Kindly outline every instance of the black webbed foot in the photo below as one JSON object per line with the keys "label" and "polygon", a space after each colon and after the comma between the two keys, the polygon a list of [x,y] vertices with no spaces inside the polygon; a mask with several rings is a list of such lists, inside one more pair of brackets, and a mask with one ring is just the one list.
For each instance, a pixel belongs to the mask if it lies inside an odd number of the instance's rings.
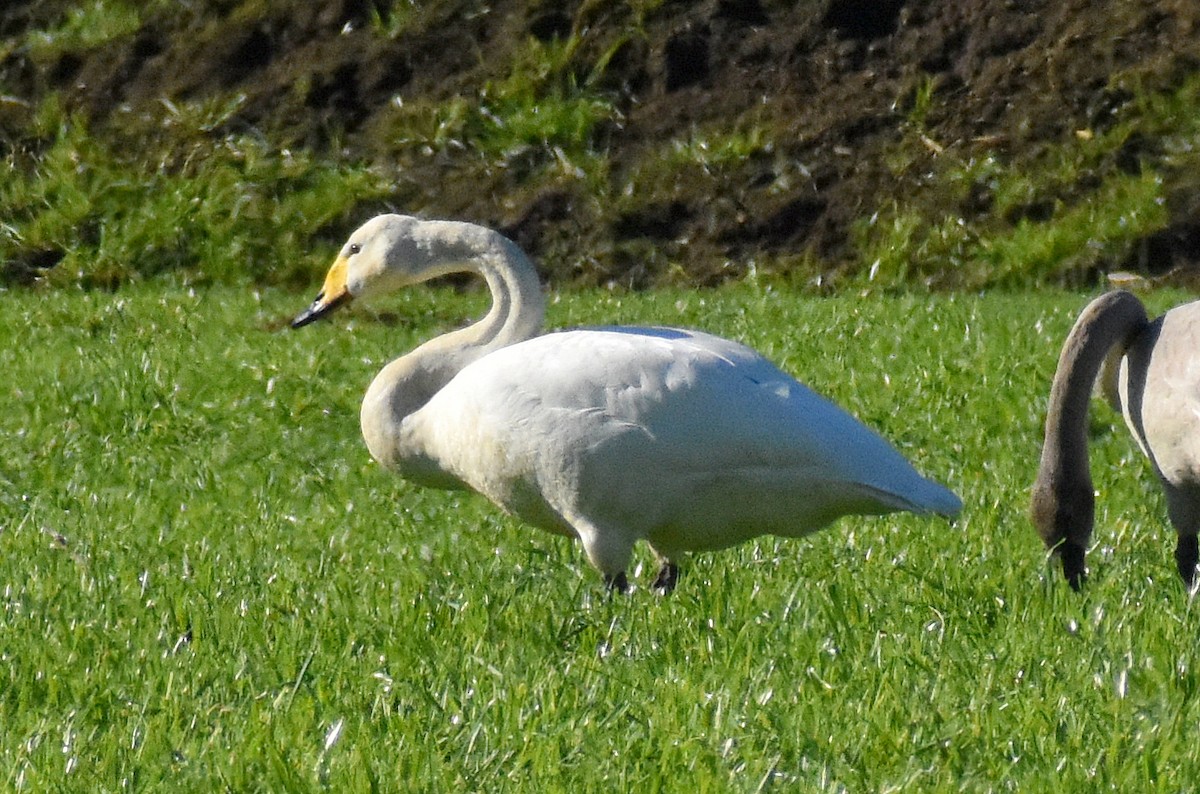
{"label": "black webbed foot", "polygon": [[672,562],[666,561],[662,566],[652,586],[653,589],[663,595],[667,595],[673,591],[677,584],[679,576],[679,566]]}
{"label": "black webbed foot", "polygon": [[624,594],[629,591],[629,584],[625,572],[621,571],[614,575],[605,575],[605,584],[607,589],[610,593],[614,592]]}

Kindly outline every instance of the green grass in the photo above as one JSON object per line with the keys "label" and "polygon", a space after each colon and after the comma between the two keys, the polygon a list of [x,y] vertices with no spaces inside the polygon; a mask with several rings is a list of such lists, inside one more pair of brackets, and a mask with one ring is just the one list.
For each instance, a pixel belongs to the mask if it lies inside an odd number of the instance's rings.
{"label": "green grass", "polygon": [[854,237],[861,265],[858,283],[900,286],[923,282],[951,288],[1018,287],[1086,280],[1080,276],[1091,268],[1115,269],[1139,242],[1168,226],[1167,204],[1173,190],[1185,196],[1193,187],[1200,158],[1200,78],[1191,77],[1171,92],[1142,92],[1138,86],[1115,86],[1136,96],[1107,129],[1078,131],[1070,140],[1045,143],[1014,156],[1005,153],[1003,142],[935,142],[927,138],[924,120],[937,100],[932,82],[922,82],[913,98],[905,137],[896,147],[890,165],[894,174],[914,181],[910,194],[888,202],[855,224]]}
{"label": "green grass", "polygon": [[901,287],[920,281],[961,288],[977,288],[989,285],[1029,287],[1087,271],[1091,266],[1111,269],[1139,241],[1165,227],[1168,221],[1162,178],[1153,173],[1114,176],[1073,205],[1058,206],[1051,222],[1022,219],[1006,228],[984,232],[958,215],[931,220],[917,211],[903,210],[871,218],[860,226],[860,240],[865,240],[861,258],[870,265],[859,278],[859,283]]}
{"label": "green grass", "polygon": [[696,131],[686,140],[675,140],[670,143],[662,157],[668,164],[680,166],[698,166],[705,169],[715,168],[743,162],[768,148],[769,133],[761,127],[752,126],[748,129],[713,135],[704,135]]}
{"label": "green grass", "polygon": [[[65,14],[56,28],[30,31],[26,36],[25,44],[32,58],[37,62],[44,64],[63,54],[89,50],[112,40],[129,36],[138,30],[142,21],[137,5],[117,0],[93,0],[74,5]],[[163,4],[157,2],[141,4],[144,11]]]}
{"label": "green grass", "polygon": [[391,191],[391,180],[375,169],[321,162],[305,151],[278,151],[252,135],[222,135],[217,132],[237,106],[233,103],[166,104],[164,127],[172,131],[171,143],[158,152],[117,152],[91,135],[83,119],[65,112],[53,97],[38,107],[29,142],[0,161],[0,207],[5,208],[0,230],[0,269],[21,277],[28,272],[19,264],[44,252],[57,252],[63,260],[45,274],[52,284],[107,288],[167,272],[192,283],[222,282],[303,283],[312,278],[307,249],[318,234],[364,202],[377,200]]}
{"label": "green grass", "polygon": [[[362,216],[386,206],[423,214],[489,214],[493,223],[518,221],[561,198],[574,223],[542,222],[539,258],[558,283],[681,284],[714,281],[744,272],[793,273],[794,281],[902,290],[925,284],[944,290],[1090,283],[1097,271],[1128,266],[1131,251],[1181,218],[1200,172],[1200,78],[1190,77],[1163,91],[1128,71],[1113,75],[1110,94],[1125,98],[1117,111],[1057,140],[938,140],[938,120],[956,114],[955,92],[933,76],[914,76],[892,108],[901,119],[894,148],[881,160],[890,171],[875,203],[863,203],[844,252],[788,251],[767,239],[765,252],[749,252],[703,237],[659,238],[675,222],[692,226],[708,212],[716,229],[730,212],[769,216],[819,169],[783,105],[761,104],[742,114],[636,144],[637,156],[622,154],[622,93],[609,69],[626,44],[645,44],[647,20],[662,12],[659,0],[621,4],[584,3],[573,17],[571,33],[541,42],[516,24],[521,44],[479,67],[477,82],[440,93],[394,96],[361,134],[371,141],[351,162],[337,144],[349,131],[330,126],[327,143],[317,152],[267,117],[248,127],[253,100],[233,89],[155,102],[151,111],[102,113],[89,124],[67,96],[0,97],[10,109],[0,123],[0,283],[24,282],[63,256],[48,278],[58,284],[110,287],[168,271],[191,283],[298,284],[315,278],[306,249],[314,237],[332,245]],[[0,44],[9,54],[26,51],[35,66],[69,65],[88,53],[155,28],[171,4],[92,0],[63,8],[57,18]],[[396,0],[366,5],[371,38],[396,40],[441,29],[458,17],[486,12],[481,3],[426,4]],[[238,5],[235,16],[251,26],[266,24],[271,4]],[[312,77],[298,80],[288,101],[304,103]],[[744,209],[743,200],[766,175],[773,184]]]}
{"label": "green grass", "polygon": [[[959,490],[967,507],[955,525],[906,517],[847,519],[809,540],[767,540],[689,560],[678,592],[666,599],[647,593],[648,556],[632,596],[610,599],[574,544],[519,525],[473,496],[420,490],[389,477],[370,462],[357,431],[357,404],[370,377],[392,355],[483,310],[482,294],[414,289],[372,312],[360,307],[299,333],[284,326],[310,295],[219,286],[189,290],[148,283],[108,293],[61,290],[5,293],[0,485],[0,788],[31,791],[200,790],[566,791],[1183,790],[1200,774],[1193,729],[1200,716],[1193,603],[1175,577],[1161,496],[1127,434],[1101,405],[1092,424],[1099,525],[1087,591],[1074,595],[1051,569],[1024,514],[1047,385],[1062,336],[1087,297],[1078,293],[808,298],[751,285],[716,292],[562,293],[550,304],[551,323],[658,322],[699,326],[749,342],[886,434],[922,469]],[[1157,310],[1180,296],[1154,295]]]}
{"label": "green grass", "polygon": [[428,157],[435,153],[459,161],[466,172],[459,177],[470,184],[497,170],[515,173],[524,190],[534,191],[548,187],[579,184],[586,193],[599,196],[606,192],[607,162],[600,141],[604,130],[619,121],[619,113],[610,98],[590,84],[600,65],[583,68],[573,62],[581,40],[575,36],[543,43],[530,37],[503,78],[485,82],[474,96],[456,96],[439,102],[420,98],[390,107],[384,125],[400,157]]}

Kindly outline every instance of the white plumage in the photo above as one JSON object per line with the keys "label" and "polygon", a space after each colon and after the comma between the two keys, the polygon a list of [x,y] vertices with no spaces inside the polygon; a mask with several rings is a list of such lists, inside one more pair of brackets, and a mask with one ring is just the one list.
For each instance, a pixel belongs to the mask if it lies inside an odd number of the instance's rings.
{"label": "white plumage", "polygon": [[819,529],[842,515],[906,511],[954,516],[962,505],[954,493],[918,474],[888,442],[745,346],[704,333],[670,328],[598,327],[538,335],[544,305],[533,265],[509,240],[480,226],[386,215],[371,220],[350,237],[316,301],[294,324],[303,325],[354,296],[367,295],[461,269],[478,273],[488,281],[494,301],[491,312],[476,325],[436,338],[388,365],[371,384],[363,403],[362,427],[370,452],[380,463],[421,484],[475,489],[509,512],[543,529],[580,538],[590,560],[614,587],[625,588],[625,571],[636,541],[647,540],[664,564],[655,586],[668,591],[675,584],[676,561],[683,552],[723,548],[762,534],[797,536]]}

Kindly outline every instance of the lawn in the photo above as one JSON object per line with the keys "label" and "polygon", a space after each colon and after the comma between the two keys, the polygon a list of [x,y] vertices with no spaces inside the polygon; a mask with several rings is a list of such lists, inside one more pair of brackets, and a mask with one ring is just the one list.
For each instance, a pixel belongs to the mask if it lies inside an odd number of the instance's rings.
{"label": "lawn", "polygon": [[[357,405],[369,380],[388,358],[485,310],[483,293],[420,288],[295,333],[285,323],[312,295],[224,285],[190,289],[153,280],[112,291],[20,290],[4,294],[0,443],[0,789],[34,791],[202,790],[587,791],[1182,790],[1200,776],[1197,638],[1191,600],[1174,574],[1172,533],[1149,467],[1110,408],[1095,404],[1092,434],[1098,509],[1091,581],[1076,595],[1050,566],[1025,513],[1048,384],[1063,336],[1088,295],[1064,292],[808,296],[748,283],[715,291],[559,292],[548,307],[551,326],[606,322],[665,323],[699,327],[748,342],[891,438],[926,473],[958,490],[966,507],[954,524],[905,516],[845,519],[811,539],[762,541],[688,559],[678,591],[663,599],[646,589],[654,567],[644,552],[632,595],[610,598],[575,544],[518,524],[475,496],[421,490],[386,475],[369,458],[358,432]],[[1176,293],[1149,296],[1154,311],[1183,299]]]}

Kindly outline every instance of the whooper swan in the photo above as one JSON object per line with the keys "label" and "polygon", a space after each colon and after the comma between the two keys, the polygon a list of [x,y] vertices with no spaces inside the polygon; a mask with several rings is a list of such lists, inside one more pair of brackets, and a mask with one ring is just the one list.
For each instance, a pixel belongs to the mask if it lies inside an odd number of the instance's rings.
{"label": "whooper swan", "polygon": [[355,298],[366,298],[452,272],[476,273],[485,280],[494,299],[489,313],[473,325],[435,338],[385,366],[368,388],[361,411],[362,432],[373,459],[413,482],[437,487],[474,489],[508,512],[544,530],[578,538],[611,589],[627,589],[626,571],[635,542],[646,539],[663,565],[654,586],[665,592],[674,588],[683,552],[724,548],[763,534],[803,536],[846,514],[881,514],[897,511],[955,516],[962,503],[950,490],[921,476],[886,440],[743,345],[700,332],[663,327],[600,327],[540,334],[545,302],[534,266],[515,245],[497,232],[472,224],[382,214],[355,230],[334,262],[314,303],[292,323],[301,327]]}
{"label": "whooper swan", "polygon": [[1150,323],[1140,300],[1127,291],[1113,291],[1096,298],[1083,310],[1065,341],[1050,392],[1043,450],[1032,494],[1031,517],[1046,546],[1060,557],[1066,579],[1078,590],[1085,576],[1085,553],[1094,525],[1094,495],[1088,462],[1087,421],[1090,394],[1100,372],[1102,392],[1121,413],[1137,442],[1151,462],[1165,491],[1169,517],[1177,532],[1176,562],[1179,574],[1189,587],[1195,583],[1198,557],[1197,534],[1200,529],[1200,301],[1182,305]]}

